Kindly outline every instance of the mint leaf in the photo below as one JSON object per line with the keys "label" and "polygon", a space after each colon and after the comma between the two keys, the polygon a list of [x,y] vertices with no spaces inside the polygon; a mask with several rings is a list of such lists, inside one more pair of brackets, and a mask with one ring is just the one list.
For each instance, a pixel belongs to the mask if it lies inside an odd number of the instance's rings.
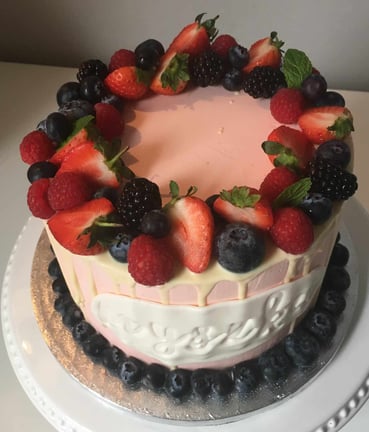
{"label": "mint leaf", "polygon": [[304,79],[311,75],[312,71],[312,66],[311,62],[305,53],[299,50],[295,49],[288,49],[285,53],[283,62],[282,71],[285,77],[287,84],[289,88],[299,88],[301,85]]}
{"label": "mint leaf", "polygon": [[58,149],[61,148],[68,142],[76,135],[83,129],[87,127],[94,119],[95,117],[91,115],[87,115],[85,116],[80,118],[75,121],[74,124],[72,131],[68,137],[58,146]]}
{"label": "mint leaf", "polygon": [[311,187],[311,178],[307,177],[296,182],[290,186],[280,193],[273,203],[273,208],[288,207],[295,207],[299,205],[307,194]]}

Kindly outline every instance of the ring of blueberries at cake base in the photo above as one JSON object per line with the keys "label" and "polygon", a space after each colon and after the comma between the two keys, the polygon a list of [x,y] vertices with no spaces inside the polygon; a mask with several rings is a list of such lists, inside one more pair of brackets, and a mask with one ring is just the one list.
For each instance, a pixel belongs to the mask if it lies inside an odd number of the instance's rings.
{"label": "ring of blueberries at cake base", "polygon": [[330,348],[337,330],[343,319],[342,315],[346,307],[346,293],[352,281],[346,268],[349,258],[349,251],[340,241],[338,235],[333,248],[329,265],[324,278],[319,296],[314,307],[303,317],[296,329],[276,345],[266,351],[256,358],[236,364],[232,367],[221,369],[202,369],[188,370],[182,367],[171,369],[163,365],[155,363],[147,364],[137,358],[126,355],[123,351],[112,345],[85,320],[80,310],[74,302],[64,280],[61,270],[55,257],[50,262],[48,268],[51,287],[55,295],[54,309],[60,314],[62,322],[69,330],[75,342],[94,363],[103,365],[111,375],[120,380],[124,388],[131,390],[146,388],[169,397],[178,402],[185,402],[194,397],[204,401],[210,398],[225,398],[237,394],[243,398],[253,397],[263,384],[277,392],[282,388],[292,373],[303,373],[315,368],[322,352]]}

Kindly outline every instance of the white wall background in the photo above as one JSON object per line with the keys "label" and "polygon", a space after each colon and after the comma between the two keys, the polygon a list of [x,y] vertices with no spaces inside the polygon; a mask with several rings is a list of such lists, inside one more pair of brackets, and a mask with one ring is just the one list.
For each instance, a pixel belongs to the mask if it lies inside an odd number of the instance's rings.
{"label": "white wall background", "polygon": [[326,77],[331,88],[369,91],[369,0],[313,0],[307,1],[269,0],[133,0],[0,0],[0,60],[67,66],[77,66],[82,61],[89,58],[98,58],[108,62],[111,54],[119,48],[133,48],[142,40],[153,37],[159,39],[166,47],[181,28],[192,20],[199,13],[207,11],[209,18],[219,14],[218,27],[220,31],[233,34],[239,42],[247,47],[255,40],[268,35],[273,30],[277,30],[280,38],[286,42],[286,48],[291,47],[302,49],[309,55],[315,65]]}

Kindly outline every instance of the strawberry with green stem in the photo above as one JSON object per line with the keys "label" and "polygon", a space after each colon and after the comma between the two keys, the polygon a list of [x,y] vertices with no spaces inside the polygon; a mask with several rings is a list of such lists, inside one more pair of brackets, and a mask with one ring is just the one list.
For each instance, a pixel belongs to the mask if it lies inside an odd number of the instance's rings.
{"label": "strawberry with green stem", "polygon": [[251,72],[256,66],[269,66],[277,68],[281,65],[281,59],[282,55],[281,48],[284,44],[277,36],[277,32],[274,31],[267,37],[259,40],[252,44],[249,50],[249,62],[243,69],[244,72],[247,73]]}
{"label": "strawberry with green stem", "polygon": [[116,217],[115,208],[111,202],[105,198],[98,198],[86,202],[79,206],[67,210],[63,210],[56,213],[49,219],[47,223],[50,230],[55,239],[65,248],[74,254],[83,255],[96,255],[106,250],[107,246],[121,228],[121,224]]}
{"label": "strawberry with green stem", "polygon": [[183,265],[193,272],[200,273],[206,270],[210,262],[214,235],[214,221],[209,207],[204,201],[193,195],[197,192],[197,187],[191,187],[184,196],[180,196],[178,186],[173,180],[170,184],[170,190],[172,198],[170,202],[165,206],[171,226],[171,230],[168,237],[169,241],[179,260]]}
{"label": "strawberry with green stem", "polygon": [[265,198],[255,189],[244,186],[239,187],[235,186],[231,191],[223,190],[213,204],[213,210],[230,223],[237,222],[247,223],[263,230],[267,230],[273,225],[273,215],[271,206],[268,200]]}

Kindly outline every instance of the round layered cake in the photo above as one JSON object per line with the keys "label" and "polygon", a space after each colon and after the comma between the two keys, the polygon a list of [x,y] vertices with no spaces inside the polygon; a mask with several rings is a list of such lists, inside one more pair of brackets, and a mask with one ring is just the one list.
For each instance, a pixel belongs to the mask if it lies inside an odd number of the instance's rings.
{"label": "round layered cake", "polygon": [[[315,306],[337,236],[342,203],[355,192],[357,185],[352,170],[352,116],[338,93],[328,91],[325,80],[302,51],[290,49],[282,57],[281,44],[275,33],[256,42],[246,49],[228,35],[214,36],[214,19],[202,22],[200,17],[188,28],[183,29],[166,50],[156,41],[151,39],[138,46],[135,52],[123,49],[114,54],[108,67],[98,60],[86,61],[78,71],[78,82],[63,84],[57,94],[60,111],[49,115],[36,131],[26,136],[21,145],[22,159],[30,165],[28,176],[31,182],[28,198],[31,213],[45,220],[45,227],[67,288],[81,315],[71,308],[73,333],[77,339],[87,338],[90,325],[111,346],[123,352],[123,356],[174,370],[221,369],[252,360],[269,350],[293,332],[309,311]],[[120,360],[118,374],[127,375],[125,362]]]}

